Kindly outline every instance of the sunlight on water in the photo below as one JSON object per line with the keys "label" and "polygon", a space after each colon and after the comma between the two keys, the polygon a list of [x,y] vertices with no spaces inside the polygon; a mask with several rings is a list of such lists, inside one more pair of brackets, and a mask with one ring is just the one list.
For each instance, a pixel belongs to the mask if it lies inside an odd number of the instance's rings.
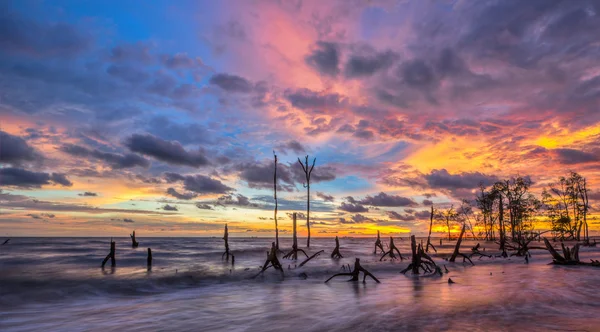
{"label": "sunlight on water", "polygon": [[[0,251],[0,331],[81,330],[217,330],[240,331],[281,330],[325,331],[362,330],[392,331],[403,330],[581,330],[596,331],[600,325],[600,270],[593,268],[552,266],[550,255],[544,251],[535,251],[529,265],[521,258],[502,259],[498,258],[475,260],[476,266],[446,262],[441,258],[435,258],[438,263],[447,266],[450,272],[442,277],[412,277],[398,274],[409,262],[379,261],[379,255],[372,255],[373,239],[341,239],[342,260],[336,261],[328,257],[335,244],[332,239],[315,239],[310,254],[325,248],[325,252],[302,268],[294,269],[294,261],[281,260],[285,270],[285,279],[271,269],[255,279],[250,279],[264,261],[270,239],[231,239],[231,246],[236,258],[235,268],[221,260],[223,242],[219,239],[141,239],[139,249],[131,249],[127,239],[117,239],[117,268],[100,269],[100,263],[108,251],[108,241],[103,239],[23,239],[16,239]],[[354,257],[360,257],[362,265],[376,275],[383,283],[348,283],[341,276],[324,285],[323,280],[340,271],[343,264],[353,264]],[[152,272],[146,272],[146,245],[153,248],[154,263]],[[599,258],[599,248],[584,248],[581,259]],[[403,255],[409,256],[408,239],[395,240]],[[447,243],[440,250],[440,256],[450,253],[455,243]],[[496,243],[484,243],[487,252],[494,253]],[[464,251],[476,243],[464,241]],[[290,246],[289,239],[283,239],[282,248]],[[309,276],[305,281],[301,275],[302,271]],[[448,276],[457,283],[448,284]]]}

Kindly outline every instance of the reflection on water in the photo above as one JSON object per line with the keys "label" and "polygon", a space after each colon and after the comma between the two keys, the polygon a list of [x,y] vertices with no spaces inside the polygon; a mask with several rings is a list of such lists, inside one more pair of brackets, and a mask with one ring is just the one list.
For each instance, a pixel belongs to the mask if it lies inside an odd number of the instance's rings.
{"label": "reflection on water", "polygon": [[[559,267],[546,264],[552,260],[547,252],[536,250],[528,265],[520,258],[475,260],[475,266],[446,262],[441,258],[452,250],[452,243],[445,243],[435,261],[446,265],[451,272],[441,277],[412,277],[398,274],[409,262],[378,261],[379,256],[371,255],[373,239],[341,239],[342,261],[332,261],[328,255],[335,245],[332,239],[314,239],[310,253],[325,249],[326,253],[313,260],[301,269],[287,270],[287,265],[295,266],[293,262],[282,260],[286,276],[284,280],[271,268],[261,277],[249,280],[263,262],[269,239],[229,239],[236,258],[235,268],[221,261],[222,242],[218,239],[139,239],[141,248],[133,249],[127,246],[129,238],[117,239],[117,268],[100,269],[100,264],[108,249],[107,239],[14,239],[0,250],[0,331],[81,330],[213,330],[246,331],[294,330],[311,331],[373,330],[381,331],[416,330],[444,331],[449,330],[489,331],[494,330],[581,330],[600,331],[600,269],[580,267]],[[383,282],[350,283],[341,277],[324,284],[324,280],[334,273],[340,272],[342,264],[353,263],[355,256],[360,258],[363,265]],[[152,274],[145,271],[146,246],[152,247],[154,259]],[[600,258],[600,248],[582,248],[582,259]],[[408,252],[408,240],[395,241],[403,254]],[[482,243],[488,252],[494,252],[496,244]],[[476,242],[464,241],[465,251]],[[309,276],[303,281],[298,275],[303,272]],[[447,284],[448,276],[457,283]],[[282,246],[292,246],[285,239]]]}

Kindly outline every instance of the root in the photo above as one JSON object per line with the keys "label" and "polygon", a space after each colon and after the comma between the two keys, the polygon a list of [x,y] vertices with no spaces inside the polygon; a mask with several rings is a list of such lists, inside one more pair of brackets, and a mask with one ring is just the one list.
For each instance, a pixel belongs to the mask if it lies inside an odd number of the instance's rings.
{"label": "root", "polygon": [[351,273],[339,273],[335,274],[325,281],[325,283],[329,282],[332,279],[339,276],[349,276],[352,278],[347,281],[358,281],[359,279],[359,273],[363,271],[363,283],[366,282],[366,277],[368,276],[378,283],[380,283],[380,282],[375,276],[365,269],[360,265],[360,259],[356,257],[354,268]]}
{"label": "root", "polygon": [[403,260],[403,256],[401,254],[399,250],[395,245],[392,237],[390,235],[390,239],[389,250],[382,255],[380,259],[381,262],[385,256],[389,255],[391,260],[396,259],[394,252],[395,251],[396,251],[401,261]]}

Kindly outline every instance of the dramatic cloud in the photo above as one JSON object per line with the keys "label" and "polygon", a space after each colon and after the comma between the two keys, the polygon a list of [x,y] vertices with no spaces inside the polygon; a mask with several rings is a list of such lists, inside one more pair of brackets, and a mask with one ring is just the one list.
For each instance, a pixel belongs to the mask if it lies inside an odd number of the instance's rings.
{"label": "dramatic cloud", "polygon": [[423,175],[428,184],[431,188],[450,189],[469,189],[476,188],[481,184],[488,186],[500,180],[495,176],[489,176],[479,172],[468,172],[456,174],[450,174],[445,168],[440,170],[434,170],[429,174]]}
{"label": "dramatic cloud", "polygon": [[358,53],[351,56],[345,66],[344,73],[347,78],[355,78],[371,76],[375,73],[392,65],[397,56],[396,54],[390,51],[379,53],[369,50],[363,52],[363,54]]}
{"label": "dramatic cloud", "polygon": [[418,205],[416,202],[409,198],[404,197],[396,195],[389,195],[383,192],[381,192],[374,196],[367,196],[363,199],[359,201],[360,204],[365,205],[377,206],[386,207],[399,207],[414,206]]}
{"label": "dramatic cloud", "polygon": [[336,76],[339,72],[339,54],[338,47],[336,44],[328,42],[318,41],[310,54],[306,56],[305,60],[307,64],[319,72],[324,75],[332,76]]}
{"label": "dramatic cloud", "polygon": [[178,211],[178,210],[177,206],[166,204],[163,207],[162,205],[162,209],[166,211]]}
{"label": "dramatic cloud", "polygon": [[36,152],[35,149],[28,145],[26,141],[23,138],[9,134],[3,131],[0,131],[0,161],[4,163],[18,164],[22,162],[29,161],[33,161],[41,158],[41,155]]}
{"label": "dramatic cloud", "polygon": [[217,85],[222,89],[229,92],[238,93],[248,93],[252,91],[253,87],[249,81],[242,77],[223,73],[213,75],[210,79],[210,84]]}
{"label": "dramatic cloud", "polygon": [[0,177],[2,185],[7,186],[11,186],[27,188],[39,188],[44,185],[57,184],[68,187],[73,185],[67,178],[65,174],[57,173],[34,172],[19,168],[9,167],[5,168],[0,168]]}
{"label": "dramatic cloud", "polygon": [[414,215],[404,214],[400,214],[394,211],[387,211],[388,217],[393,220],[408,221],[413,221],[417,219],[418,218]]}
{"label": "dramatic cloud", "polygon": [[224,195],[218,198],[215,204],[224,206],[229,205],[239,206],[246,207],[257,207],[258,205],[250,202],[249,198],[243,195],[239,194],[227,194],[229,195]]}
{"label": "dramatic cloud", "polygon": [[286,154],[291,151],[297,154],[301,154],[305,152],[306,150],[302,145],[302,144],[297,141],[293,140],[291,140],[284,144],[279,144],[281,145],[276,146],[275,150],[276,152],[280,151],[285,154]]}
{"label": "dramatic cloud", "polygon": [[369,212],[368,208],[365,207],[359,204],[348,203],[343,201],[339,207],[340,210],[352,213],[365,212]]}
{"label": "dramatic cloud", "polygon": [[123,154],[105,152],[95,149],[90,149],[79,145],[71,144],[65,144],[60,147],[61,151],[76,157],[82,157],[99,159],[109,164],[114,169],[132,168],[137,166],[145,168],[150,167],[150,162],[144,158],[138,155],[129,153]]}
{"label": "dramatic cloud", "polygon": [[169,195],[174,197],[178,199],[185,200],[190,200],[196,198],[198,195],[196,193],[190,192],[184,193],[180,193],[173,188],[168,188],[166,193]]}
{"label": "dramatic cloud", "polygon": [[233,190],[233,189],[225,185],[220,181],[209,177],[204,175],[181,175],[176,173],[166,172],[165,177],[169,183],[182,182],[185,190],[200,194],[221,193],[226,193]]}
{"label": "dramatic cloud", "polygon": [[207,165],[210,163],[201,151],[193,152],[186,151],[180,143],[176,141],[166,141],[152,135],[146,134],[134,134],[125,141],[125,144],[131,151],[143,154],[168,163],[179,165],[185,165],[193,167],[198,167]]}
{"label": "dramatic cloud", "polygon": [[569,149],[566,148],[562,149],[554,149],[553,151],[556,155],[560,163],[569,165],[572,164],[576,164],[594,162],[600,161],[600,155],[579,150],[575,149]]}
{"label": "dramatic cloud", "polygon": [[316,196],[320,198],[324,201],[328,202],[332,202],[334,201],[334,197],[321,192],[317,192],[316,195]]}

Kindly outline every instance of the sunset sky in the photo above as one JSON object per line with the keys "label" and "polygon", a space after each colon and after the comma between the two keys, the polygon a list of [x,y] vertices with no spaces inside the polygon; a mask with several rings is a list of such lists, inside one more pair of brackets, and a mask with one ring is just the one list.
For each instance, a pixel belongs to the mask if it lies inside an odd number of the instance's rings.
{"label": "sunset sky", "polygon": [[[30,1],[0,1],[0,236],[127,236],[134,228],[140,236],[218,236],[227,222],[232,236],[273,236],[273,150],[279,157],[279,218],[283,237],[291,233],[291,212],[306,212],[306,190],[297,157],[317,157],[311,185],[312,235],[317,236],[405,233],[426,234],[431,204],[442,209],[467,198],[472,199],[478,186],[516,175],[531,176],[535,194],[571,169],[588,178],[593,215],[600,205],[600,1],[486,1],[346,1],[181,1]],[[591,219],[592,234],[600,230],[600,221]]]}

